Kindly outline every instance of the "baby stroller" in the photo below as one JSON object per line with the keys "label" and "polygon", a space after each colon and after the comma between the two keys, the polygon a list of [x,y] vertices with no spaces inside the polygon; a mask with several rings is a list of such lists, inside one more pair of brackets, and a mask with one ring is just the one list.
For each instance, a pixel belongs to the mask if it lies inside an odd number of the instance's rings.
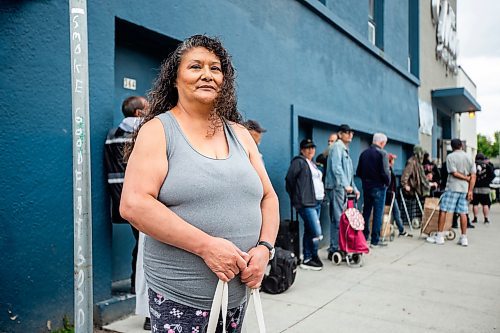
{"label": "baby stroller", "polygon": [[348,267],[352,264],[362,266],[363,254],[368,253],[369,249],[365,238],[363,234],[364,226],[365,222],[361,213],[354,207],[355,205],[356,195],[347,195],[347,207],[340,218],[339,227],[339,250],[334,252],[332,256],[332,262],[338,266],[342,261],[346,261]]}

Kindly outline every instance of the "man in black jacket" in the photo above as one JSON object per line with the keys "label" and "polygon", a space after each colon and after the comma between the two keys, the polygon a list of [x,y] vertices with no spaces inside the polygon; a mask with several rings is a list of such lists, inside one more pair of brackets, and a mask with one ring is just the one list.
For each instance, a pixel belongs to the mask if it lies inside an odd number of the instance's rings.
{"label": "man in black jacket", "polygon": [[[108,133],[105,145],[105,165],[108,182],[108,186],[111,202],[111,221],[114,223],[129,223],[122,218],[119,212],[120,201],[126,164],[124,160],[124,147],[126,143],[131,141],[133,133],[139,126],[141,117],[145,114],[148,104],[145,98],[140,96],[131,96],[124,100],[122,104],[122,112],[125,117],[118,127],[111,129]],[[139,232],[131,224],[131,227],[136,243],[132,253],[131,293],[135,293],[135,278],[138,244]]]}
{"label": "man in black jacket", "polygon": [[319,219],[320,215],[321,203],[324,197],[324,187],[322,181],[322,173],[312,160],[315,154],[315,143],[310,139],[303,139],[300,144],[300,154],[292,159],[291,163],[286,176],[286,189],[291,199],[292,204],[304,221],[303,250],[303,261],[300,267],[304,269],[317,270],[321,270],[323,265],[318,256],[319,241],[323,238]]}
{"label": "man in black jacket", "polygon": [[493,167],[486,161],[486,157],[482,153],[478,153],[475,158],[476,174],[476,181],[475,186],[473,190],[473,198],[471,202],[473,206],[473,210],[474,218],[472,222],[476,224],[477,220],[479,207],[479,204],[481,204],[483,209],[484,223],[487,224],[489,223],[488,214],[489,216],[489,209],[491,205],[490,192],[491,191],[489,186],[495,177]]}
{"label": "man in black jacket", "polygon": [[361,178],[363,187],[363,197],[364,201],[363,208],[363,216],[365,220],[365,224],[364,235],[367,240],[370,232],[369,227],[370,216],[373,208],[373,221],[371,237],[371,247],[378,247],[385,244],[379,243],[380,233],[384,210],[386,192],[387,188],[390,183],[390,173],[388,157],[384,149],[387,142],[387,138],[385,134],[381,133],[375,133],[372,141],[372,145],[364,151],[360,156],[357,169],[357,176]]}

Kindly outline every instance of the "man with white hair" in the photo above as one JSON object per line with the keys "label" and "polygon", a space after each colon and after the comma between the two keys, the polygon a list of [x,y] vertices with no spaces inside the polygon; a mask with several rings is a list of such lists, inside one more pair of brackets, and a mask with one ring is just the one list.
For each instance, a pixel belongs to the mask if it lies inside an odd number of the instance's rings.
{"label": "man with white hair", "polygon": [[373,222],[371,236],[371,242],[370,247],[375,248],[386,244],[380,243],[380,231],[382,223],[385,201],[386,192],[387,188],[390,183],[390,172],[387,152],[383,149],[387,142],[387,136],[382,133],[374,133],[371,147],[363,151],[359,158],[357,170],[357,176],[361,178],[363,190],[363,216],[365,220],[365,224],[364,235],[367,240],[370,233],[368,222],[373,208]]}

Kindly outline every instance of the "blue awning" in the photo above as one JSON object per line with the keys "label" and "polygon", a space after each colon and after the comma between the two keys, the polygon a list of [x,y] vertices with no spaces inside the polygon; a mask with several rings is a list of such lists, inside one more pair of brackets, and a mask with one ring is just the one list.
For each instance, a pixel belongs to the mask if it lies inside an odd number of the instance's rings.
{"label": "blue awning", "polygon": [[431,97],[432,95],[433,100],[441,104],[452,112],[454,113],[471,112],[480,111],[481,107],[472,95],[463,87],[458,88],[454,88],[440,89],[432,90]]}

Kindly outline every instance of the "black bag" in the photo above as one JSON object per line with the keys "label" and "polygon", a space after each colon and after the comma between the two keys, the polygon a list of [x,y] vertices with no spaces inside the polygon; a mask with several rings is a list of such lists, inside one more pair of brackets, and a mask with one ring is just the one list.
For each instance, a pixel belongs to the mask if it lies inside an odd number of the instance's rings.
{"label": "black bag", "polygon": [[[280,221],[280,224],[275,246],[293,252],[298,259],[300,256],[300,249],[299,230],[298,215],[296,212],[295,216],[295,220],[286,220]],[[293,208],[291,208],[291,216],[293,219]]]}
{"label": "black bag", "polygon": [[283,292],[290,288],[290,286],[294,283],[297,270],[297,258],[293,252],[277,247],[275,249],[275,256],[270,263],[271,268],[269,274],[265,276],[262,282],[262,291],[271,294],[278,294]]}

